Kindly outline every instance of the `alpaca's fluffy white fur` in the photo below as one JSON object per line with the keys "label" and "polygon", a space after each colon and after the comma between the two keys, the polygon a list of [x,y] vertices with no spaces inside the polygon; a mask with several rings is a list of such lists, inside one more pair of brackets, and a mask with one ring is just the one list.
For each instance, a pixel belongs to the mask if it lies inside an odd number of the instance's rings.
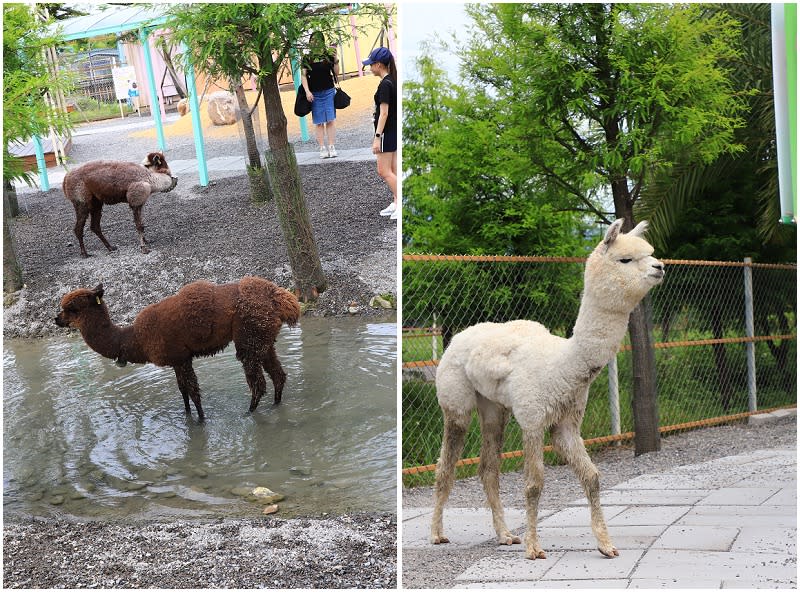
{"label": "alpaca's fluffy white fur", "polygon": [[618,555],[608,535],[599,502],[599,474],[586,453],[579,433],[591,382],[616,353],[627,328],[629,314],[653,286],[662,282],[664,266],[652,256],[653,248],[641,237],[648,225],[645,221],[626,234],[621,234],[622,220],[617,220],[609,228],[604,238],[587,260],[584,278],[584,293],[572,337],[568,339],[553,335],[541,324],[527,320],[478,324],[456,335],[441,358],[436,377],[437,396],[445,418],[442,451],[437,470],[431,540],[435,543],[448,542],[442,531],[442,511],[453,483],[454,465],[461,453],[472,410],[477,408],[482,430],[481,462],[479,472],[485,488],[499,542],[503,544],[520,543],[520,539],[510,533],[505,524],[499,498],[499,456],[502,446],[503,432],[510,410],[520,425],[524,434],[527,516],[526,556],[532,559],[545,557],[536,533],[536,518],[543,481],[543,436],[549,428],[554,447],[574,469],[589,499],[594,530],[601,553],[611,557]]}

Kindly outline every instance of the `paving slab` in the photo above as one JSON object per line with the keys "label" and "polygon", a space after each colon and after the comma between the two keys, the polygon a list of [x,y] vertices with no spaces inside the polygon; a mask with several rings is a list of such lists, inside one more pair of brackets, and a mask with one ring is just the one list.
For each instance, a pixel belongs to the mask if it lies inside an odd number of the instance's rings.
{"label": "paving slab", "polygon": [[698,505],[717,505],[744,506],[759,505],[763,504],[778,492],[780,488],[761,488],[739,487],[724,487],[717,490],[698,502]]}
{"label": "paving slab", "polygon": [[797,569],[796,558],[791,558],[783,554],[744,552],[726,552],[669,550],[653,549],[647,551],[635,569],[632,578],[663,578],[667,567],[671,574],[680,574],[681,578],[718,579],[731,581],[744,580],[759,582],[776,581],[788,583],[796,582]]}
{"label": "paving slab", "polygon": [[[588,523],[583,526],[573,526],[539,527],[537,530],[540,542],[546,553],[554,551],[585,550],[596,550],[597,546],[596,539]],[[666,528],[664,525],[648,525],[646,526],[631,526],[609,527],[609,533],[615,546],[621,553],[626,550],[648,548],[656,541]],[[514,552],[514,546],[500,546],[499,551]]]}
{"label": "paving slab", "polygon": [[569,551],[562,554],[558,559],[553,567],[545,573],[544,579],[549,580],[582,579],[588,580],[629,578],[643,554],[644,550],[628,550],[613,559],[605,557],[597,550],[591,551]]}
{"label": "paving slab", "polygon": [[753,507],[731,506],[698,506],[694,507],[679,520],[676,524],[687,525],[729,526],[739,527],[748,526],[762,526],[776,528],[796,528],[796,517],[794,509],[789,509],[785,506],[761,506]]}
{"label": "paving slab", "polygon": [[[673,491],[668,491],[656,489],[640,489],[636,488],[626,489],[619,488],[601,492],[601,502],[602,506],[633,505],[676,505],[685,506],[694,504],[708,496],[714,490],[704,489],[688,489]],[[585,497],[571,501],[569,505],[588,505]]]}
{"label": "paving slab", "polygon": [[797,533],[795,528],[791,528],[756,526],[748,526],[740,529],[739,535],[729,550],[736,552],[744,552],[758,550],[759,552],[782,553],[792,556],[797,556]]}
{"label": "paving slab", "polygon": [[[451,542],[441,545],[434,545],[429,542],[432,507],[416,517],[409,520],[403,519],[403,546],[407,548],[421,548],[430,549],[433,553],[437,548],[451,550],[455,547],[470,547],[482,544],[496,539],[492,524],[491,511],[487,508],[458,508],[446,509],[444,515],[444,532]],[[524,530],[526,523],[525,510],[506,508],[505,513],[506,525],[512,530]]]}
{"label": "paving slab", "polygon": [[555,552],[546,559],[531,560],[526,558],[522,552],[499,556],[485,557],[477,562],[456,578],[457,581],[470,581],[503,583],[501,587],[505,587],[505,582],[534,581],[541,579],[556,563],[564,553]]}
{"label": "paving slab", "polygon": [[[544,519],[540,513],[538,525],[542,527],[563,526],[586,526],[590,524],[590,512],[588,507],[570,507],[563,510],[559,511]],[[613,506],[603,505],[603,511],[606,521],[627,509],[627,506]]]}
{"label": "paving slab", "polygon": [[735,527],[701,526],[674,525],[667,528],[664,532],[651,547],[655,549],[695,550],[729,551],[740,533],[740,529]]}

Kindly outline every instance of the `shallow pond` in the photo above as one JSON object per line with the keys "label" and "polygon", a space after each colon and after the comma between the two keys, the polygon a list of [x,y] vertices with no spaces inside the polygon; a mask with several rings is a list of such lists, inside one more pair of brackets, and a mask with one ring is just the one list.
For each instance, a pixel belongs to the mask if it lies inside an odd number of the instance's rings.
{"label": "shallow pond", "polygon": [[266,487],[287,497],[279,503],[280,515],[335,513],[357,510],[375,511],[396,509],[396,326],[394,322],[369,323],[361,319],[324,319],[305,317],[297,328],[282,328],[277,344],[278,355],[288,376],[281,405],[272,405],[272,382],[255,413],[247,413],[250,397],[241,365],[236,361],[233,345],[215,357],[195,359],[194,366],[200,385],[207,420],[201,424],[186,415],[173,370],[149,365],[129,365],[123,369],[88,348],[78,334],[43,340],[5,340],[3,353],[4,469],[4,513],[50,515],[62,513],[85,517],[134,517],[252,515],[262,509],[243,494],[256,487]]}

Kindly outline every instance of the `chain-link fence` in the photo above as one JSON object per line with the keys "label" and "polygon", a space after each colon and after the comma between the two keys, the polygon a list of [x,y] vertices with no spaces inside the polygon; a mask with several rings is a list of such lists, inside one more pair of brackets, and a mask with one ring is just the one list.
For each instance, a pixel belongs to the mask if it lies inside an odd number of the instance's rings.
{"label": "chain-link fence", "polygon": [[[796,265],[777,265],[667,260],[665,282],[650,293],[658,386],[659,423],[663,432],[729,421],[751,412],[796,404],[797,383],[796,352]],[[403,261],[402,413],[404,482],[409,485],[431,482],[441,443],[442,418],[436,397],[434,381],[438,359],[454,334],[481,321],[501,322],[519,318],[539,321],[554,333],[568,338],[577,315],[583,282],[583,259],[569,258],[405,255]],[[630,347],[626,338],[615,362],[602,371],[591,387],[581,434],[588,443],[630,438],[634,429],[631,407],[633,377]],[[520,462],[522,443],[520,429],[512,418],[507,429],[504,468],[515,468]],[[464,450],[463,474],[470,474],[481,443],[475,417]]]}

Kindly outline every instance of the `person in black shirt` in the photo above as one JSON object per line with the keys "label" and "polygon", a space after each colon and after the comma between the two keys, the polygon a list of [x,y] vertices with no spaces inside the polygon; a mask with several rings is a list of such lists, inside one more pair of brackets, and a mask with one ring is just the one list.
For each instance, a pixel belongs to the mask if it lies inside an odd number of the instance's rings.
{"label": "person in black shirt", "polygon": [[377,157],[377,165],[378,173],[387,184],[393,195],[394,199],[390,205],[379,213],[397,220],[399,213],[397,198],[397,71],[394,58],[388,48],[382,47],[376,47],[362,64],[369,66],[372,74],[382,78],[374,95],[375,107],[374,119],[375,135],[373,139],[372,151]]}
{"label": "person in black shirt", "polygon": [[[320,151],[320,158],[337,157],[337,152],[335,146],[335,125],[336,113],[333,102],[336,91],[334,85],[333,74],[338,74],[338,59],[334,50],[326,46],[324,36],[321,31],[314,31],[309,38],[309,53],[303,58],[302,67],[301,82],[312,108],[312,120],[315,126],[315,132]],[[325,139],[326,130],[328,143],[326,148]]]}

